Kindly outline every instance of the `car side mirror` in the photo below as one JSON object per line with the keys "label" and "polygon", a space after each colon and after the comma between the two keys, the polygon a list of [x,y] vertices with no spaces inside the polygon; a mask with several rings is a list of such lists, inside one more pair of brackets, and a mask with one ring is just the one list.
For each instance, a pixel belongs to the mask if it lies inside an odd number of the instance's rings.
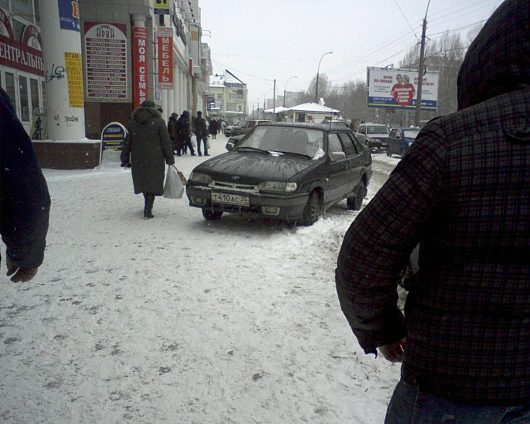
{"label": "car side mirror", "polygon": [[235,149],[235,144],[233,140],[229,140],[226,144],[225,147],[227,151],[234,151]]}
{"label": "car side mirror", "polygon": [[330,158],[332,162],[335,162],[346,159],[346,156],[344,152],[331,152],[330,154]]}

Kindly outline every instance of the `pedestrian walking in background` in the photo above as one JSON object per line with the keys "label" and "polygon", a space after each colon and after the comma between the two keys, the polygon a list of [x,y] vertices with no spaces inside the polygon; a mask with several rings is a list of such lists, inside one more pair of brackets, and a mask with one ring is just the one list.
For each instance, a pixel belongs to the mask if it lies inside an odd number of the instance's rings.
{"label": "pedestrian walking in background", "polygon": [[168,131],[173,151],[178,155],[176,156],[181,156],[181,149],[178,140],[178,125],[177,127],[178,113],[172,113],[168,120]]}
{"label": "pedestrian walking in background", "polygon": [[210,123],[210,127],[209,128],[211,136],[212,134],[212,139],[216,139],[216,136],[219,130],[219,123],[216,119],[212,119]]}
{"label": "pedestrian walking in background", "polygon": [[152,210],[155,197],[163,194],[163,188],[165,164],[174,164],[174,157],[165,123],[152,100],[145,100],[138,109],[134,110],[128,129],[128,134],[121,155],[122,167],[130,162],[135,194],[143,193],[145,202],[144,209],[144,219],[153,218]]}
{"label": "pedestrian walking in background", "polygon": [[201,146],[201,142],[203,143],[204,153],[205,156],[209,156],[208,151],[208,128],[206,119],[202,117],[202,112],[198,110],[197,116],[194,120],[193,125],[193,129],[195,134],[197,138],[197,147],[198,155],[202,157]]}
{"label": "pedestrian walking in background", "polygon": [[39,266],[43,263],[49,221],[50,199],[46,181],[38,164],[31,141],[22,124],[17,117],[8,95],[4,90],[0,88],[0,208],[0,231],[2,239],[6,247],[6,257],[7,276],[11,276],[11,282],[28,282],[37,274]]}
{"label": "pedestrian walking in background", "polygon": [[[459,112],[431,121],[422,129],[415,142],[373,199],[358,216],[347,231],[339,254],[336,275],[337,290],[342,310],[365,353],[377,353],[377,348],[388,361],[402,362],[401,377],[388,407],[386,423],[443,423],[489,424],[530,422],[530,61],[530,0],[506,0],[499,6],[470,46],[458,76]],[[397,282],[412,250],[418,243],[419,247],[419,270],[409,285],[404,317],[397,305]]]}
{"label": "pedestrian walking in background", "polygon": [[191,140],[191,125],[188,111],[183,111],[177,122],[177,131],[178,135],[179,145],[182,149],[182,153],[186,154],[189,147],[191,155],[195,157],[195,152]]}

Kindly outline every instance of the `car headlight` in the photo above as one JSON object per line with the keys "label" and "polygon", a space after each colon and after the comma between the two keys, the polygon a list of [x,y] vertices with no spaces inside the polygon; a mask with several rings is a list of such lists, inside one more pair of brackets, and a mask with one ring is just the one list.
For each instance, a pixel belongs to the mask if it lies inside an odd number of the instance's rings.
{"label": "car headlight", "polygon": [[297,187],[297,183],[293,182],[288,182],[266,181],[268,182],[263,182],[258,185],[259,191],[272,192],[285,192],[290,193],[296,191]]}
{"label": "car headlight", "polygon": [[194,171],[190,174],[189,180],[190,182],[202,184],[209,184],[213,181],[211,177],[209,175],[202,173]]}

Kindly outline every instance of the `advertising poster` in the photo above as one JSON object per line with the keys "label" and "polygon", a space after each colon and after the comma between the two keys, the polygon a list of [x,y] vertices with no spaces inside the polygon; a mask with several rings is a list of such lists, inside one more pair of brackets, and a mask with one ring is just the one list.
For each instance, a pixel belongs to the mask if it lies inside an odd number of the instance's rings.
{"label": "advertising poster", "polygon": [[106,23],[84,22],[85,33],[86,89],[88,99],[119,99],[126,100],[128,96],[127,65],[127,47],[126,24]]}
{"label": "advertising poster", "polygon": [[158,80],[160,89],[173,89],[173,27],[159,27],[157,35],[158,47]]}
{"label": "advertising poster", "polygon": [[123,143],[127,135],[127,130],[121,123],[117,122],[111,122],[103,129],[101,134],[102,148],[105,149],[109,149],[117,151],[122,149]]}
{"label": "advertising poster", "polygon": [[79,5],[78,0],[58,0],[59,13],[60,21],[60,25],[61,29],[70,30],[80,32],[80,20]]}
{"label": "advertising poster", "polygon": [[133,107],[138,108],[143,101],[147,99],[148,93],[147,56],[147,29],[144,27],[133,27],[132,53],[133,59]]}
{"label": "advertising poster", "polygon": [[153,9],[155,14],[170,14],[169,5],[169,0],[152,0]]}
{"label": "advertising poster", "polygon": [[73,108],[80,108],[84,107],[83,80],[81,57],[80,53],[65,52],[64,54],[67,79],[67,83],[69,99],[69,106]]}
{"label": "advertising poster", "polygon": [[[415,109],[416,105],[418,81],[418,70],[402,69],[393,69],[368,67],[368,107],[407,109]],[[438,72],[430,71],[423,74],[422,90],[421,109],[426,110],[436,110],[438,105]]]}

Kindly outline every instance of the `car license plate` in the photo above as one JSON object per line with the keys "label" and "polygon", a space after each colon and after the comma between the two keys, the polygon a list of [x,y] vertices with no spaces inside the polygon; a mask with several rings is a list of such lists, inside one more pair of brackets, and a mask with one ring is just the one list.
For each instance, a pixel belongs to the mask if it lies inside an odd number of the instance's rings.
{"label": "car license plate", "polygon": [[226,193],[212,192],[211,197],[212,202],[242,206],[250,206],[249,197],[227,193]]}

